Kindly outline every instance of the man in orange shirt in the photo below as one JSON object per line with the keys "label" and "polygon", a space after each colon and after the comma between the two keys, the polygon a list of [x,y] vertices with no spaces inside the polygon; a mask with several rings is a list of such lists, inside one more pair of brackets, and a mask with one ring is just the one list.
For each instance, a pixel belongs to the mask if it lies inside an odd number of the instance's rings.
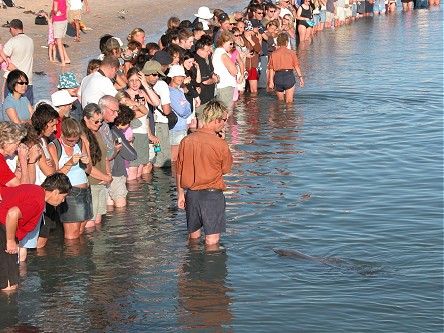
{"label": "man in orange shirt", "polygon": [[[224,127],[228,116],[228,110],[225,105],[215,98],[207,103],[202,113],[203,128],[199,128],[193,133],[182,139],[179,148],[176,177],[178,196],[178,208],[186,210],[189,239],[200,239],[202,226],[204,228],[206,245],[216,245],[220,239],[220,233],[226,230],[225,199],[223,192],[226,188],[222,176],[230,172],[233,160],[229,147],[225,140],[218,135]],[[184,189],[187,189],[186,196]]]}
{"label": "man in orange shirt", "polygon": [[293,103],[294,94],[296,81],[294,75],[294,71],[296,71],[299,81],[299,85],[302,89],[304,82],[298,60],[295,52],[289,49],[288,48],[289,39],[287,33],[280,33],[277,37],[277,50],[273,51],[270,56],[268,66],[270,79],[269,84],[269,88],[274,89],[278,100],[283,101],[285,96],[285,102],[289,104]]}

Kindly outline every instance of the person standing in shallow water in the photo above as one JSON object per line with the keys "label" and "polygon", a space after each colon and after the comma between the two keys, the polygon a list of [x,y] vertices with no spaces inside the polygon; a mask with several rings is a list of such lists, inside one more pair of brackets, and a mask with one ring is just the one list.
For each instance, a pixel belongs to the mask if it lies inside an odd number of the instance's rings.
{"label": "person standing in shallow water", "polygon": [[[225,198],[223,192],[226,188],[223,176],[231,171],[233,159],[228,145],[224,139],[223,129],[226,123],[228,115],[228,108],[220,101],[213,99],[207,103],[202,114],[203,128],[200,128],[180,141],[177,163],[176,177],[178,196],[178,208],[186,210],[187,226],[190,240],[199,240],[201,236],[201,227],[205,228],[205,245],[215,245],[219,243],[221,233],[226,230]],[[184,189],[187,189],[186,195]]]}
{"label": "person standing in shallow water", "polygon": [[270,76],[269,87],[275,90],[278,100],[285,100],[286,103],[293,103],[295,87],[296,82],[293,71],[296,71],[299,79],[300,88],[304,86],[304,82],[297,57],[294,51],[288,49],[288,45],[289,41],[287,33],[280,33],[277,38],[277,50],[270,55],[269,64],[268,64]]}

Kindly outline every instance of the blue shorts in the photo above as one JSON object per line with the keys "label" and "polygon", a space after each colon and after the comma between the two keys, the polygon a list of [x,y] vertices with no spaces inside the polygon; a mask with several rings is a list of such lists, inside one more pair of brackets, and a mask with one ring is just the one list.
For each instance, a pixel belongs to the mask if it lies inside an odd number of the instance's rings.
{"label": "blue shorts", "polygon": [[320,21],[321,23],[325,23],[326,21],[326,10],[321,10],[320,13]]}
{"label": "blue shorts", "polygon": [[386,11],[385,6],[385,4],[381,4],[377,5],[375,4],[373,7],[373,12],[377,12],[384,13]]}
{"label": "blue shorts", "polygon": [[182,139],[187,135],[187,131],[185,130],[170,130],[169,133],[170,145],[179,145]]}
{"label": "blue shorts", "polygon": [[352,5],[352,17],[356,17],[357,15],[357,5],[358,4],[354,3]]}
{"label": "blue shorts", "polygon": [[274,82],[275,83],[274,87],[275,91],[279,92],[283,92],[290,89],[294,86],[296,82],[295,77],[292,70],[287,70],[289,71],[284,70],[286,71],[278,71],[275,73]]}
{"label": "blue shorts", "polygon": [[42,222],[43,214],[39,221],[34,230],[30,232],[20,241],[19,242],[19,247],[23,248],[34,249],[32,248],[37,248],[37,244],[40,230],[40,227]]}
{"label": "blue shorts", "polygon": [[314,24],[315,26],[319,24],[320,22],[320,14],[314,14],[313,16]]}
{"label": "blue shorts", "polygon": [[186,206],[187,228],[189,233],[195,232],[203,227],[206,235],[217,234],[226,231],[226,216],[225,211],[226,203],[224,195],[222,191],[196,191],[188,190],[186,193],[186,200],[185,198]]}

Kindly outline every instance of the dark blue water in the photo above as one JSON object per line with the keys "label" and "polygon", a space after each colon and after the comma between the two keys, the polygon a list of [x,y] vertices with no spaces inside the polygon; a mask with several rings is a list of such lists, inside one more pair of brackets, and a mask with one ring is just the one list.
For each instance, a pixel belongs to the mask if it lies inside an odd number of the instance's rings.
{"label": "dark blue water", "polygon": [[[54,234],[44,252],[29,255],[27,266],[22,266],[20,291],[12,296],[0,296],[1,327],[19,327],[19,323],[46,332],[431,332],[443,332],[443,71],[442,10],[422,10],[359,20],[353,25],[322,33],[310,44],[297,49],[307,86],[296,91],[295,106],[287,107],[276,102],[274,96],[263,93],[257,98],[244,97],[237,105],[229,128],[229,142],[235,161],[232,173],[227,177],[228,229],[222,238],[223,249],[209,253],[200,245],[188,246],[184,212],[175,210],[176,193],[171,172],[156,172],[153,177],[131,187],[128,209],[109,213],[101,228],[70,244],[64,244],[60,232]],[[272,249],[296,250],[316,258],[304,259],[278,256]]]}

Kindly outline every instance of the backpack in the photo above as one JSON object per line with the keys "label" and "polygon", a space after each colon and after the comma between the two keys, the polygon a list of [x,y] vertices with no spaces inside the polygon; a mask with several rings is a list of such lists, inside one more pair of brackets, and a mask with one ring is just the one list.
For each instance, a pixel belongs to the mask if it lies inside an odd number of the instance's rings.
{"label": "backpack", "polygon": [[15,7],[14,1],[10,0],[3,0],[3,2],[6,6],[11,7]]}
{"label": "backpack", "polygon": [[[60,158],[62,153],[62,149],[60,141],[57,138],[51,141],[51,143],[53,143],[56,149],[57,153],[57,156],[59,160]],[[80,148],[82,150],[83,143],[81,138],[79,138],[79,142],[78,140],[77,144]]]}

